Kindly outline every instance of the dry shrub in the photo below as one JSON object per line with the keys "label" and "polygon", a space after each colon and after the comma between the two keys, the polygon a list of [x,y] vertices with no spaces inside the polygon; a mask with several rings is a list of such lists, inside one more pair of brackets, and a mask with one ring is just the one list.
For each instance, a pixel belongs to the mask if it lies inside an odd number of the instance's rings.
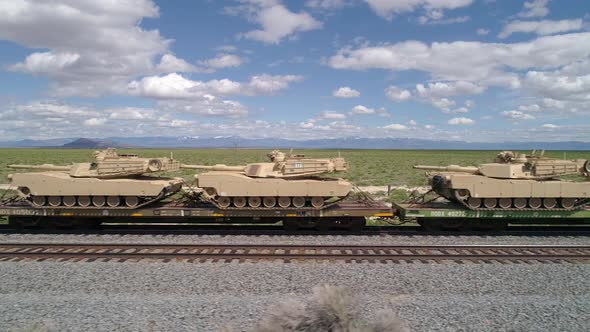
{"label": "dry shrub", "polygon": [[289,332],[293,331],[318,332],[396,332],[409,331],[404,323],[392,312],[380,312],[375,321],[369,322],[362,320],[355,308],[354,302],[347,289],[327,285],[314,288],[311,297],[306,301],[289,300],[275,305],[255,328],[255,332]]}

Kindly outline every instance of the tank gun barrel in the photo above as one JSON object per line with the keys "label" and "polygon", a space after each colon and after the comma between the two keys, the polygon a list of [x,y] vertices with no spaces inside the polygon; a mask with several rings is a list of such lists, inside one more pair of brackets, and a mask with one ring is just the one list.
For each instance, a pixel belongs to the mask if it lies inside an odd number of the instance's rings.
{"label": "tank gun barrel", "polygon": [[52,171],[70,171],[72,167],[70,166],[62,166],[50,164],[34,165],[30,165],[17,164],[13,165],[8,165],[9,168],[16,169],[29,169],[33,170]]}
{"label": "tank gun barrel", "polygon": [[480,171],[478,167],[470,166],[448,165],[450,166],[431,166],[421,165],[417,165],[412,168],[417,169],[430,171],[453,172],[467,173],[474,174],[478,174],[481,172]]}
{"label": "tank gun barrel", "polygon": [[204,165],[189,165],[183,164],[180,168],[187,169],[205,170],[216,171],[232,171],[241,172],[245,170],[246,166],[229,166],[222,164],[217,164],[212,166]]}

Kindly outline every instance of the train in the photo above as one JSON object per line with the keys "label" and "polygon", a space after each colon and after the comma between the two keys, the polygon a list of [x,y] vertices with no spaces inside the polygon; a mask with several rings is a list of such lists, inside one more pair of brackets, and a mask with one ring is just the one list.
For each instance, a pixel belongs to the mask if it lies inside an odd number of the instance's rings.
{"label": "train", "polygon": [[[8,175],[18,195],[0,198],[0,216],[6,217],[12,227],[42,227],[50,225],[91,227],[106,223],[148,223],[152,222],[197,223],[255,223],[270,224],[281,223],[286,230],[313,229],[328,231],[335,229],[362,230],[370,218],[396,224],[414,221],[425,229],[437,230],[486,229],[503,230],[510,224],[590,224],[590,184],[588,180],[590,165],[587,160],[558,160],[547,158],[540,154],[520,155],[505,151],[497,155],[494,163],[476,167],[446,166],[415,166],[426,170],[432,193],[441,196],[435,200],[425,200],[424,196],[403,202],[379,201],[364,193],[353,193],[353,185],[343,179],[321,177],[327,173],[346,171],[348,165],[343,158],[308,158],[302,155],[274,151],[269,154],[270,162],[235,166],[217,165],[213,166],[185,165],[172,158],[141,158],[136,155],[119,154],[113,149],[95,152],[95,161],[66,166],[44,165],[10,165],[15,169],[31,168],[41,172],[27,172]],[[149,174],[182,169],[207,169],[204,175],[196,175],[196,189],[182,179]],[[560,175],[582,174],[585,181],[561,180]],[[482,194],[491,192],[495,205],[487,206]],[[520,205],[517,195],[528,198],[524,207]],[[481,199],[474,207],[473,198]]]}

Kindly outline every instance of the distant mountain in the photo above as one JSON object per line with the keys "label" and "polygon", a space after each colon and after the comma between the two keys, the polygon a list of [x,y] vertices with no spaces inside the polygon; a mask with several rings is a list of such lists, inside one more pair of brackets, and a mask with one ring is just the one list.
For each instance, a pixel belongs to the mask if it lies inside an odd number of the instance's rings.
{"label": "distant mountain", "polygon": [[103,149],[111,147],[126,147],[126,145],[111,141],[106,141],[96,140],[84,138],[80,138],[71,142],[61,145],[61,148],[80,149]]}
{"label": "distant mountain", "polygon": [[490,143],[484,142],[470,142],[443,140],[433,140],[402,138],[374,138],[352,137],[336,139],[293,140],[273,138],[251,139],[233,136],[203,137],[194,137],[180,136],[178,137],[109,137],[101,139],[93,138],[79,138],[44,140],[25,140],[9,142],[0,142],[0,147],[13,147],[17,148],[30,147],[53,147],[98,149],[109,147],[115,147],[124,148],[128,147],[147,148],[256,148],[271,149],[275,148],[286,149],[292,148],[299,149],[426,149],[441,150],[445,149],[468,150],[527,150],[534,149],[557,150],[590,150],[590,142],[569,141],[565,142],[494,142]]}

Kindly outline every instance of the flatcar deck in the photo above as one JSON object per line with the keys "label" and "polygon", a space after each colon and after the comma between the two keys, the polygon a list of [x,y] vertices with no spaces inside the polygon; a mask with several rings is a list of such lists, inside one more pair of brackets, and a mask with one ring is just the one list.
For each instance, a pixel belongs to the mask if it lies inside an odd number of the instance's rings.
{"label": "flatcar deck", "polygon": [[28,216],[51,217],[74,217],[97,218],[123,217],[127,218],[156,217],[160,219],[171,218],[221,218],[225,217],[240,218],[260,218],[269,217],[273,218],[284,217],[312,217],[316,218],[327,217],[392,217],[392,209],[383,203],[374,201],[343,201],[323,209],[274,208],[270,209],[220,209],[210,204],[203,204],[192,206],[171,201],[139,209],[103,208],[76,208],[58,207],[36,208],[22,202],[9,205],[0,205],[0,216]]}
{"label": "flatcar deck", "polygon": [[395,215],[402,219],[436,219],[440,220],[447,219],[479,219],[526,220],[530,221],[541,220],[564,219],[581,221],[588,220],[590,223],[590,208],[580,210],[564,211],[501,211],[497,210],[493,211],[480,211],[470,210],[451,202],[445,201],[437,202],[423,204],[409,203],[393,203],[392,209]]}

